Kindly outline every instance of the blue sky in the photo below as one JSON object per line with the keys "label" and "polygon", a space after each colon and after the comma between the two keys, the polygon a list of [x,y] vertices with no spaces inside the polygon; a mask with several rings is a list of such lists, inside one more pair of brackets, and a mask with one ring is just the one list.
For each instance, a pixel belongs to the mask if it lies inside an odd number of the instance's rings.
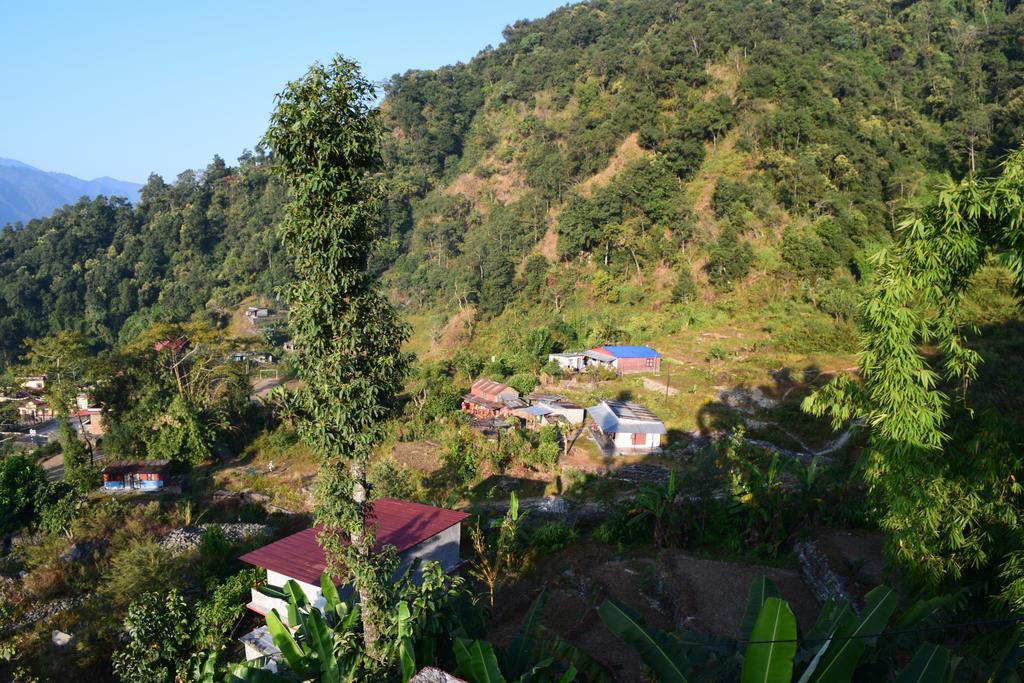
{"label": "blue sky", "polygon": [[564,4],[567,0],[471,1],[306,1],[278,2],[221,0],[193,1],[72,2],[0,0],[0,91],[4,95],[0,113],[0,157],[13,158],[48,171],[60,171],[88,179],[104,175],[143,183],[151,171],[171,180],[183,169],[204,167],[216,152],[232,163],[245,147],[252,148],[262,135],[276,94],[287,81],[300,76],[313,60],[328,61],[337,51],[360,62],[368,79],[382,80],[411,68],[432,68],[468,59],[488,44],[498,45],[503,27],[520,18],[537,18]]}

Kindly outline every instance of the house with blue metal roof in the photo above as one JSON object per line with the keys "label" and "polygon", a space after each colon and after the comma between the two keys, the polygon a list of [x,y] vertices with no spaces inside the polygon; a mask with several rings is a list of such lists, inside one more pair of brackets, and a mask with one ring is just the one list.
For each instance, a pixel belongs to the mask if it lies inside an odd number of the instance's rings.
{"label": "house with blue metal roof", "polygon": [[597,347],[585,352],[590,362],[606,366],[619,374],[650,373],[659,373],[662,355],[649,346],[629,346],[605,345]]}

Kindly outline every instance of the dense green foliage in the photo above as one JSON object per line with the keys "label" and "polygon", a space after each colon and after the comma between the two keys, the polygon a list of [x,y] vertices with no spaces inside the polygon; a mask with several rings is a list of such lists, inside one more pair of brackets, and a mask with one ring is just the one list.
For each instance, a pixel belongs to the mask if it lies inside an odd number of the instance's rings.
{"label": "dense green foliage", "polygon": [[265,139],[275,155],[275,172],[289,185],[290,197],[281,227],[281,238],[295,262],[296,279],[287,288],[291,328],[297,349],[296,370],[305,383],[297,392],[299,430],[320,457],[315,514],[324,531],[318,537],[328,556],[330,572],[336,576],[351,576],[360,596],[366,650],[372,659],[383,613],[378,595],[391,574],[370,557],[375,535],[366,521],[369,501],[367,467],[373,447],[384,437],[383,421],[392,411],[406,374],[408,359],[401,349],[409,331],[380,292],[366,266],[377,235],[376,214],[382,189],[376,176],[381,130],[377,112],[371,105],[375,90],[362,76],[356,64],[339,56],[328,67],[314,65],[302,79],[290,83],[278,98]]}
{"label": "dense green foliage", "polygon": [[[647,2],[605,0],[564,7],[541,20],[519,22],[505,30],[505,41],[465,64],[392,78],[383,108],[390,128],[400,132],[387,145],[396,176],[386,219],[398,253],[389,279],[408,301],[478,302],[484,318],[496,313],[492,288],[503,288],[510,303],[506,260],[521,262],[550,228],[558,235],[557,257],[586,260],[619,276],[650,272],[659,264],[692,258],[694,247],[707,250],[709,280],[723,289],[744,278],[755,262],[746,241],[767,242],[784,253],[786,270],[799,279],[829,279],[836,268],[850,268],[852,257],[887,239],[895,212],[913,200],[935,172],[991,171],[999,157],[1018,143],[1024,130],[1024,62],[1018,37],[1024,30],[1024,11],[1015,3],[975,6],[922,0],[895,6],[874,0],[849,3]],[[633,133],[642,155],[622,156],[599,183],[584,182],[604,168]],[[535,305],[541,291],[562,285],[534,280],[529,299]],[[713,187],[713,219],[695,197]],[[698,176],[704,161],[721,158],[729,163]]]}
{"label": "dense green foliage", "polygon": [[1024,520],[1018,476],[1024,466],[1018,447],[1023,429],[1015,397],[1004,405],[1005,380],[978,377],[984,358],[961,329],[962,303],[973,276],[996,254],[1009,264],[1018,300],[1024,290],[1024,148],[1008,157],[999,176],[988,180],[970,176],[957,185],[948,184],[931,203],[900,223],[901,241],[878,257],[877,282],[865,306],[860,373],[863,383],[849,376],[839,377],[804,403],[815,415],[829,414],[837,425],[856,418],[872,427],[866,476],[882,506],[882,526],[887,532],[891,554],[914,578],[932,589],[964,585],[989,593],[995,584],[1003,601],[1017,611],[1024,609]]}
{"label": "dense green foliage", "polygon": [[0,459],[0,533],[8,533],[16,530],[34,520],[44,496],[46,484],[45,475],[40,467],[26,456],[11,456]]}
{"label": "dense green foliage", "polygon": [[[504,42],[464,64],[395,76],[387,85],[382,114],[387,185],[378,207],[384,230],[368,264],[404,303],[437,305],[476,304],[479,317],[497,316],[515,298],[559,310],[582,277],[571,265],[585,263],[619,277],[645,277],[664,264],[678,270],[703,261],[710,284],[726,290],[762,267],[799,279],[826,280],[845,270],[860,278],[867,253],[888,240],[897,211],[916,200],[938,174],[988,173],[1024,133],[1023,9],[1016,3],[968,5],[922,0],[893,7],[881,0],[859,0],[839,6],[814,2],[771,3],[603,0],[561,8],[543,19],[518,22],[506,30]],[[0,350],[10,356],[24,339],[68,328],[91,332],[103,342],[132,338],[152,322],[179,322],[209,310],[219,314],[248,294],[270,295],[289,280],[291,266],[273,227],[281,219],[285,188],[268,174],[266,157],[246,153],[234,167],[217,158],[203,172],[185,172],[171,184],[152,176],[135,208],[115,198],[84,202],[0,235]],[[784,258],[762,263],[747,245],[764,245]]]}
{"label": "dense green foliage", "polygon": [[283,186],[269,177],[265,157],[246,153],[233,168],[217,158],[201,173],[185,171],[170,185],[154,174],[144,187],[138,204],[133,207],[120,198],[97,197],[63,208],[52,216],[0,232],[0,352],[10,361],[24,338],[44,336],[63,329],[84,331],[107,343],[133,338],[153,322],[182,322],[207,311],[208,304],[231,306],[253,292],[269,296],[290,277],[290,264],[282,252],[273,226],[278,222],[283,201]]}

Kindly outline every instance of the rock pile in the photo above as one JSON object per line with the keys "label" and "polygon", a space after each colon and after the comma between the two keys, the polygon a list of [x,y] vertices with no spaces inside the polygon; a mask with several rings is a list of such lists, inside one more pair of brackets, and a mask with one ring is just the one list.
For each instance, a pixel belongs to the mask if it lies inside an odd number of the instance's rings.
{"label": "rock pile", "polygon": [[795,543],[794,547],[799,563],[802,577],[820,604],[830,599],[836,602],[848,601],[853,603],[842,579],[832,568],[827,558],[812,539]]}
{"label": "rock pile", "polygon": [[219,524],[206,524],[199,526],[185,527],[173,530],[160,541],[159,545],[173,554],[179,554],[191,551],[198,548],[205,530],[212,527],[220,528],[228,542],[234,544],[240,543],[267,532],[269,528],[267,525],[252,523],[221,523]]}

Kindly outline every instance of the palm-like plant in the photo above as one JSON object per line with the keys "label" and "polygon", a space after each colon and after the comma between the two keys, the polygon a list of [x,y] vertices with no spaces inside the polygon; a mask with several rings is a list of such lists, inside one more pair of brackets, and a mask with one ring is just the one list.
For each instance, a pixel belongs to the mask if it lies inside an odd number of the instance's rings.
{"label": "palm-like plant", "polygon": [[673,468],[666,485],[662,485],[646,483],[642,484],[634,500],[634,504],[630,511],[631,518],[628,524],[635,525],[653,521],[653,541],[656,548],[663,548],[667,543],[668,532],[676,510],[677,482],[677,471]]}
{"label": "palm-like plant", "polygon": [[521,518],[517,495],[511,492],[509,509],[498,525],[497,535],[491,541],[478,523],[471,531],[471,537],[476,557],[470,568],[470,573],[484,584],[488,591],[489,603],[493,609],[495,594],[499,588],[522,571],[526,562],[523,554],[519,552],[517,543]]}

